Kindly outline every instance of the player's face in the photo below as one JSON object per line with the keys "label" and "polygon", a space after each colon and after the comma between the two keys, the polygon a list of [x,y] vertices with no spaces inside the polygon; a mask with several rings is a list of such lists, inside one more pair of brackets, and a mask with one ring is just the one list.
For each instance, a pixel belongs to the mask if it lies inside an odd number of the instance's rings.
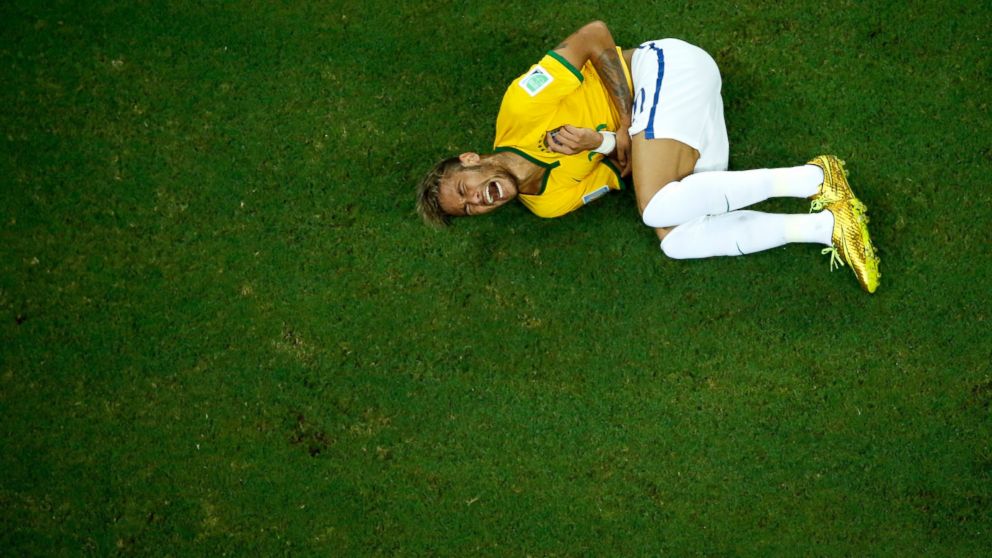
{"label": "player's face", "polygon": [[517,196],[518,186],[513,176],[496,166],[484,162],[476,166],[464,167],[456,171],[450,172],[441,180],[439,187],[439,201],[442,209],[451,216],[474,216],[491,212]]}

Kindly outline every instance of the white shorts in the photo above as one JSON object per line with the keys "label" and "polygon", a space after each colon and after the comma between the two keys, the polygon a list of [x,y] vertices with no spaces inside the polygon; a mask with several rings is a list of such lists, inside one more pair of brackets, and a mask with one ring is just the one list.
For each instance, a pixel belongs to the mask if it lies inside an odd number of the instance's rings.
{"label": "white shorts", "polygon": [[677,39],[664,39],[643,43],[633,54],[631,64],[634,100],[630,136],[644,132],[647,139],[673,139],[695,148],[701,154],[693,172],[726,170],[729,162],[729,142],[724,119],[721,92],[721,78],[716,63],[703,49]]}

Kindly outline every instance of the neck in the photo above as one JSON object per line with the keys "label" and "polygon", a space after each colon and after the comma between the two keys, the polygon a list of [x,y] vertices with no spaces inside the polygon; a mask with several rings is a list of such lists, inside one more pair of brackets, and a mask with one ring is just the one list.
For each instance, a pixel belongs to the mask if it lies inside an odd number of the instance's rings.
{"label": "neck", "polygon": [[521,156],[513,152],[507,151],[503,151],[490,155],[492,161],[501,167],[516,180],[518,188],[518,192],[524,194],[535,194],[539,193],[541,180],[544,174],[545,168],[533,163]]}

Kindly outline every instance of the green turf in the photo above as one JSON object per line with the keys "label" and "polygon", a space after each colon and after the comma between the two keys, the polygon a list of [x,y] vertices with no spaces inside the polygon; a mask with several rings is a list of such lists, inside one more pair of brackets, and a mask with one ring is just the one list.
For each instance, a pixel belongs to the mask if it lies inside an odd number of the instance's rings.
{"label": "green turf", "polygon": [[[984,2],[782,2],[766,8],[716,0],[681,3],[499,2],[40,3],[17,1],[0,4],[0,142],[0,555],[492,555],[496,556],[787,555],[979,556],[992,548],[992,340],[989,309],[992,233],[991,8]],[[681,262],[665,259],[636,214],[632,194],[616,194],[565,218],[540,221],[518,205],[439,233],[421,226],[413,210],[413,186],[432,161],[460,150],[490,148],[496,112],[505,84],[578,26],[597,17],[607,21],[621,46],[666,36],[682,37],[710,50],[722,68],[733,169],[795,165],[826,151],[846,158],[855,189],[872,210],[872,231],[882,257],[883,282],[876,296],[863,294],[848,271],[833,272],[814,246],[790,246],[747,257]],[[765,203],[774,211],[806,211],[799,199]]]}

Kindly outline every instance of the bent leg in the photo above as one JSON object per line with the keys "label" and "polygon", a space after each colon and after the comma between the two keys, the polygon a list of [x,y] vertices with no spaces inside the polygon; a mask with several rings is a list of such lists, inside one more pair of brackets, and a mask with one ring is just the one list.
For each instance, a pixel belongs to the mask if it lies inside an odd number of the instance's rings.
{"label": "bent leg", "polygon": [[834,222],[833,215],[828,211],[811,214],[774,214],[745,210],[741,210],[717,215],[703,215],[673,228],[660,245],[664,253],[673,259],[685,259],[743,255],[761,251],[795,242],[815,243],[830,246]]}
{"label": "bent leg", "polygon": [[643,221],[650,227],[667,227],[676,226],[700,216],[721,214],[746,207],[773,197],[793,197],[806,198],[816,194],[823,179],[823,170],[815,164],[788,168],[729,171],[700,172],[668,185],[651,200],[643,211]]}
{"label": "bent leg", "polygon": [[[668,184],[679,181],[692,173],[700,153],[688,145],[672,139],[646,139],[645,134],[641,132],[632,137],[632,151],[631,155],[635,190],[639,211],[642,215],[648,204],[655,195]],[[668,232],[668,228],[656,228],[659,239],[663,239]]]}

